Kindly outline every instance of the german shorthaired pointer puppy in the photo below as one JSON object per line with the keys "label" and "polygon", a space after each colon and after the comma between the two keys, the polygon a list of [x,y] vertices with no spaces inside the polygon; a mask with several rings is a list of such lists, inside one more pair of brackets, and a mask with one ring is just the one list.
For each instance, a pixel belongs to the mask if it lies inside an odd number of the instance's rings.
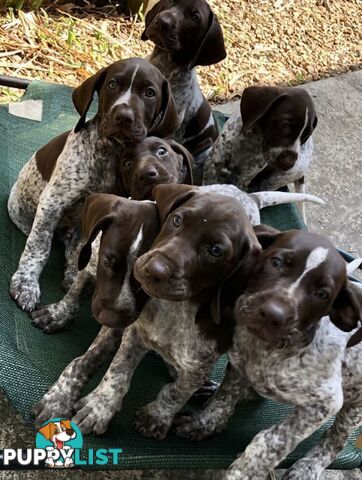
{"label": "german shorthaired pointer puppy", "polygon": [[243,294],[238,299],[235,309],[236,324],[232,347],[229,352],[230,367],[220,389],[204,410],[190,417],[181,417],[176,431],[180,436],[198,440],[224,429],[238,400],[250,398],[256,393],[273,400],[294,405],[294,409],[281,423],[257,434],[245,451],[232,464],[226,475],[226,480],[263,480],[303,440],[313,433],[331,417],[337,415],[334,425],[325,434],[322,441],[284,475],[284,480],[317,480],[325,468],[335,459],[353,430],[362,424],[362,371],[360,367],[362,344],[346,349],[350,333],[357,327],[362,315],[362,290],[347,280],[345,262],[330,242],[321,236],[303,231],[290,231],[282,233],[261,225],[255,229],[264,249],[261,256],[257,259]]}
{"label": "german shorthaired pointer puppy", "polygon": [[136,200],[152,199],[152,191],[153,187],[159,184],[180,183],[192,185],[193,181],[192,174],[192,156],[184,147],[172,140],[164,140],[154,137],[148,137],[140,143],[126,146],[121,156],[119,178],[121,196],[130,197]]}
{"label": "german shorthaired pointer puppy", "polygon": [[110,327],[125,327],[134,320],[141,311],[147,298],[133,275],[133,267],[137,258],[149,249],[159,231],[159,224],[157,208],[154,202],[146,201],[133,201],[110,194],[94,194],[86,198],[83,215],[83,232],[85,240],[80,251],[78,263],[79,269],[74,281],[69,290],[60,302],[35,309],[31,314],[34,326],[42,329],[46,333],[53,333],[63,328],[71,321],[79,307],[79,297],[86,283],[91,279],[96,285],[92,301],[92,312],[98,322],[102,325]]}
{"label": "german shorthaired pointer puppy", "polygon": [[[73,418],[83,433],[103,433],[116,411],[121,408],[123,398],[128,390],[134,370],[148,350],[155,350],[168,363],[175,368],[177,375],[175,382],[164,387],[155,401],[141,409],[137,414],[136,429],[146,436],[160,439],[165,438],[175,415],[199,387],[207,380],[210,369],[219,356],[231,345],[232,322],[219,320],[218,287],[236,268],[249,270],[255,255],[261,248],[245,213],[239,202],[227,196],[203,192],[196,188],[183,185],[159,185],[153,190],[163,226],[151,249],[135,262],[134,274],[146,293],[151,296],[137,320],[124,331],[122,343],[101,383],[93,392],[79,401],[76,405],[72,403],[87,379],[83,369],[89,372],[89,362],[94,362],[91,351],[70,365],[36,408],[37,423],[53,416],[69,414],[70,403],[75,408],[76,414]],[[63,385],[72,373],[71,388]],[[101,356],[97,348],[96,359]]]}
{"label": "german shorthaired pointer puppy", "polygon": [[[111,191],[115,183],[118,152],[123,150],[122,143],[126,141],[140,142],[148,135],[166,136],[172,133],[177,125],[177,116],[174,103],[168,82],[154,66],[142,59],[130,59],[118,61],[88,79],[73,92],[73,102],[81,117],[74,130],[60,135],[38,151],[23,168],[11,192],[8,204],[9,214],[12,220],[28,237],[18,268],[11,281],[10,292],[21,308],[27,311],[33,310],[40,296],[39,277],[49,255],[54,231],[66,214],[75,209],[74,205],[82,201],[90,193]],[[86,116],[96,90],[99,97],[98,114],[91,120],[86,123]]]}
{"label": "german shorthaired pointer puppy", "polygon": [[186,147],[195,156],[194,173],[195,184],[201,184],[202,178],[202,168],[207,154],[218,136],[218,130],[213,118],[211,109],[199,86],[195,66],[200,65],[211,65],[219,62],[225,58],[226,54],[222,30],[217,18],[205,0],[161,0],[146,14],[145,29],[142,35],[143,40],[150,40],[156,45],[149,60],[160,69],[164,76],[169,80],[181,123],[180,127],[176,133],[175,139]]}
{"label": "german shorthaired pointer puppy", "polygon": [[313,150],[312,133],[317,124],[317,118],[313,102],[309,94],[301,88],[285,88],[258,86],[245,88],[242,96],[240,106],[240,113],[233,114],[227,122],[211,154],[207,159],[204,169],[203,184],[226,183],[233,183],[243,190],[247,191],[264,190],[276,190],[290,183],[295,182],[296,191],[304,191],[304,178],[311,160]]}
{"label": "german shorthaired pointer puppy", "polygon": [[[158,225],[155,204],[152,208],[149,202],[137,202],[121,198],[108,194],[94,194],[86,199],[83,215],[83,230],[86,240],[80,253],[79,270],[69,290],[60,302],[36,308],[30,315],[33,320],[33,325],[41,329],[46,333],[53,333],[62,329],[70,323],[78,309],[80,295],[87,282],[91,280],[97,285],[92,304],[94,315],[101,325],[113,326],[117,322],[104,321],[99,316],[100,309],[99,304],[108,305],[106,312],[102,316],[110,317],[110,311],[115,315],[124,314],[124,308],[118,309],[119,298],[125,299],[129,295],[131,305],[134,305],[134,294],[125,280],[129,280],[133,264],[138,255],[145,251],[144,245],[151,245],[157,231]],[[296,201],[309,201],[323,205],[324,201],[312,195],[281,192],[261,192],[248,194],[231,185],[213,185],[200,187],[201,191],[221,194],[235,198],[243,207],[252,225],[260,225],[260,209],[268,206]],[[160,147],[166,151],[168,143],[184,149],[174,142],[167,142],[149,137],[130,151],[135,163],[134,176],[144,161],[153,164],[158,168],[157,152]],[[115,260],[116,273],[103,261],[99,262],[99,258],[103,258],[103,251],[107,252],[106,258],[110,256],[110,249]],[[173,150],[168,153],[171,168],[175,166],[174,160],[180,164],[180,171],[182,161]],[[145,150],[151,154],[155,150],[156,159],[141,156],[141,162],[136,161],[139,157],[134,152]],[[96,235],[100,229],[107,230],[107,237],[99,244],[100,237]],[[89,245],[97,238],[91,262]],[[134,183],[130,183],[131,187],[128,192],[141,192],[137,189],[131,190]],[[140,197],[145,197],[149,192],[148,187]],[[159,164],[161,172],[167,164],[165,160],[165,165]],[[168,177],[159,177],[165,184]],[[108,281],[107,271],[114,280]],[[142,239],[137,235],[142,227]],[[128,183],[123,183],[124,187],[128,189]],[[102,300],[98,301],[100,291]]]}

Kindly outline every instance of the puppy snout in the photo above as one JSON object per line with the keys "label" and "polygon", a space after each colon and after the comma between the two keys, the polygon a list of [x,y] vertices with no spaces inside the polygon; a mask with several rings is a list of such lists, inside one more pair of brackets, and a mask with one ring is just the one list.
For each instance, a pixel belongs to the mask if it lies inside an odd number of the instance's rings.
{"label": "puppy snout", "polygon": [[284,171],[288,170],[294,166],[298,158],[298,153],[292,150],[285,150],[278,155],[276,159],[276,164],[279,169]]}
{"label": "puppy snout", "polygon": [[171,275],[168,266],[157,258],[155,258],[150,260],[145,268],[145,272],[147,277],[151,280],[157,283],[166,282],[169,280]]}
{"label": "puppy snout", "polygon": [[136,177],[142,182],[153,181],[157,180],[158,176],[158,172],[154,166],[148,166],[141,169],[138,173],[137,171]]}
{"label": "puppy snout", "polygon": [[66,429],[66,431],[67,435],[71,436],[75,433],[73,429],[69,428],[71,429]]}
{"label": "puppy snout", "polygon": [[170,32],[174,25],[174,21],[172,16],[168,13],[163,13],[165,14],[159,14],[157,20],[157,24],[158,28],[164,32],[168,33]]}
{"label": "puppy snout", "polygon": [[264,302],[259,309],[259,314],[262,321],[266,327],[278,328],[277,329],[283,328],[294,318],[293,313],[289,305],[283,303],[278,301],[273,300],[269,300]]}
{"label": "puppy snout", "polygon": [[273,327],[278,328],[283,327],[287,321],[288,313],[285,307],[281,303],[272,301],[267,301],[260,306],[259,312],[261,317],[265,323]]}
{"label": "puppy snout", "polygon": [[130,125],[133,124],[134,120],[134,114],[132,110],[132,109],[125,105],[120,106],[114,110],[113,116],[113,120],[118,124],[126,124]]}

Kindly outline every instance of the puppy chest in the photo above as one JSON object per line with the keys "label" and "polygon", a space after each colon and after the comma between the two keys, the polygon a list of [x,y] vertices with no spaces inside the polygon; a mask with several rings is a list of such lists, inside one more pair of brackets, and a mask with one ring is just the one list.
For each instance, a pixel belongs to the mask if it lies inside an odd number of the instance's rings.
{"label": "puppy chest", "polygon": [[203,362],[203,359],[211,353],[215,347],[213,344],[202,336],[199,329],[195,323],[195,316],[198,308],[188,302],[172,302],[153,299],[148,302],[137,322],[139,331],[147,348],[156,351],[167,361],[176,367],[185,368],[198,368],[199,364]]}

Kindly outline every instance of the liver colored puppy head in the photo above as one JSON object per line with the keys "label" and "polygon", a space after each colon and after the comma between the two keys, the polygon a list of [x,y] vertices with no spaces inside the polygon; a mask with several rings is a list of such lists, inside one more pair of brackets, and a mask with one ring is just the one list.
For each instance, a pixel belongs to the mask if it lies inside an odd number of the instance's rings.
{"label": "liver colored puppy head", "polygon": [[87,112],[91,104],[95,91],[97,91],[99,99],[98,116],[100,120],[100,134],[105,137],[111,137],[116,138],[120,141],[141,141],[148,135],[169,136],[178,128],[178,118],[174,102],[169,85],[158,69],[142,58],[132,58],[125,60],[120,60],[103,69],[88,79],[73,92],[73,103],[81,117],[75,129],[77,133],[85,124]]}
{"label": "liver colored puppy head", "polygon": [[93,194],[86,199],[83,216],[83,232],[86,240],[79,256],[79,269],[82,270],[89,262],[91,255],[92,244],[98,234],[102,231],[98,257],[96,288],[92,300],[92,310],[95,317],[100,324],[110,327],[125,328],[136,319],[147,298],[141,290],[132,273],[134,263],[137,257],[143,254],[151,245],[159,230],[159,223],[156,205],[152,202],[141,202],[130,200],[109,194]]}
{"label": "liver colored puppy head", "polygon": [[192,184],[192,156],[184,147],[172,140],[165,140],[155,137],[148,137],[140,143],[130,145],[124,149],[121,155],[119,179],[121,184],[121,191],[123,195],[138,200],[149,199],[153,199],[152,192],[153,187],[159,184],[168,184],[175,183]]}
{"label": "liver colored puppy head", "polygon": [[149,295],[160,298],[176,301],[192,300],[200,304],[207,298],[215,297],[219,285],[241,264],[246,264],[260,247],[249,221],[242,207],[235,199],[217,194],[201,192],[198,188],[181,185],[158,185],[153,192],[160,215],[162,227],[151,249],[136,261],[134,270],[135,276]]}
{"label": "liver colored puppy head", "polygon": [[245,89],[242,96],[240,107],[243,124],[242,132],[248,135],[258,134],[262,136],[264,156],[268,165],[284,171],[293,167],[298,158],[300,148],[309,138],[317,124],[317,118],[313,102],[308,92],[301,88],[284,88],[264,86],[253,86]]}
{"label": "liver colored puppy head", "polygon": [[269,227],[262,225],[254,228],[258,238],[263,247],[263,252],[256,261],[245,290],[236,303],[235,314],[238,321],[247,326],[249,330],[261,339],[275,346],[298,342],[307,343],[312,339],[321,318],[328,315],[333,323],[343,331],[351,331],[356,328],[361,317],[362,296],[358,289],[347,280],[345,262],[329,240],[319,235],[304,231],[293,230],[285,232],[280,232]]}
{"label": "liver colored puppy head", "polygon": [[142,40],[150,39],[159,48],[171,54],[174,61],[181,65],[187,65],[190,70],[197,65],[211,65],[217,63],[225,58],[226,54],[222,30],[217,18],[205,0],[161,0],[146,14],[145,29],[142,35]]}

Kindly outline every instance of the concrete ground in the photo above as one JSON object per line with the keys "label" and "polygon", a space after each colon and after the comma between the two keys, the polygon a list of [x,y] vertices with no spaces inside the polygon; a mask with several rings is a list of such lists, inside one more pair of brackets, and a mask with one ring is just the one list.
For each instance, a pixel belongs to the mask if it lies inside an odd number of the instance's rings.
{"label": "concrete ground", "polygon": [[[308,225],[310,230],[328,235],[336,245],[358,256],[362,256],[361,236],[362,232],[362,167],[361,159],[362,145],[362,70],[304,85],[313,97],[317,107],[319,123],[314,134],[315,144],[315,155],[311,170],[307,178],[307,190],[323,198],[328,204],[324,207],[308,205],[307,210]],[[119,471],[115,472],[47,471],[8,472],[4,471],[0,473],[0,479],[18,480],[25,479],[50,480],[54,478],[65,479],[146,480],[221,480],[223,471],[139,471],[131,472]],[[5,396],[0,393],[0,448],[20,448],[33,447],[34,432],[14,411],[7,401]],[[362,474],[360,470],[344,472],[331,471],[324,474],[321,480],[362,480]],[[239,106],[236,101],[224,106],[216,107],[228,113]]]}

